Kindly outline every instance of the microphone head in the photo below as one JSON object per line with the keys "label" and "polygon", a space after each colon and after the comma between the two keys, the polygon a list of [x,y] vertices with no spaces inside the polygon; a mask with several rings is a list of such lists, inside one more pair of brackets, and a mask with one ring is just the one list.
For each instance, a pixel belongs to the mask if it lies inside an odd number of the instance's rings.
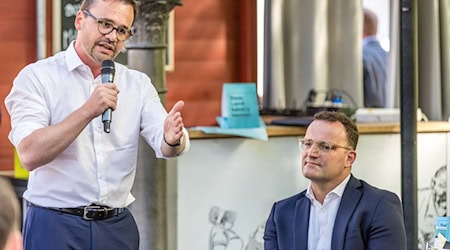
{"label": "microphone head", "polygon": [[111,60],[104,60],[102,63],[101,70],[101,74],[113,74],[115,73],[115,69],[114,62]]}

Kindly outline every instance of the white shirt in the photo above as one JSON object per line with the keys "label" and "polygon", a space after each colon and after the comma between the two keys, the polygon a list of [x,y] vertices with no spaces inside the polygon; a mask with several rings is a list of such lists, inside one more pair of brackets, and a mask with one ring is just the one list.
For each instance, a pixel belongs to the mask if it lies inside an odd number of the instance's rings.
{"label": "white shirt", "polygon": [[[27,189],[22,197],[37,205],[51,207],[75,207],[96,203],[116,207],[125,207],[135,200],[130,191],[135,177],[139,136],[141,135],[152,148],[158,158],[164,158],[160,148],[163,138],[163,123],[167,113],[149,77],[143,73],[129,69],[115,62],[115,83],[120,90],[116,109],[112,114],[111,130],[109,134],[104,132],[101,115],[92,120],[62,154],[53,161],[30,172]],[[101,84],[101,76],[94,78],[88,66],[83,64],[76,52],[72,43],[67,50],[59,53],[54,56],[26,66],[15,79],[10,93],[4,101],[11,116],[12,129],[8,138],[16,147],[22,139],[37,129],[59,123],[86,102],[97,84]],[[189,136],[184,129],[185,151],[189,149]]]}
{"label": "white shirt", "polygon": [[308,250],[331,250],[331,244],[333,229],[336,216],[344,190],[350,178],[349,174],[336,188],[326,195],[323,205],[315,199],[315,197],[311,188],[311,184],[307,187],[306,197],[310,199],[311,203],[309,220],[308,241]]}

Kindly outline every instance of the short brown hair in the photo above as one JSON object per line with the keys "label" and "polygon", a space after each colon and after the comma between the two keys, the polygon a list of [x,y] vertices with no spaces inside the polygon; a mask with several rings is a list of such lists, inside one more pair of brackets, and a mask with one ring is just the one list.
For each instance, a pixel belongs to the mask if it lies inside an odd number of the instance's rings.
{"label": "short brown hair", "polygon": [[15,230],[19,230],[20,226],[20,209],[18,199],[11,184],[11,182],[4,177],[0,177],[0,239],[0,249],[4,249],[7,240],[11,233]]}
{"label": "short brown hair", "polygon": [[344,127],[346,131],[347,139],[349,146],[355,149],[357,145],[359,137],[359,133],[356,125],[354,121],[349,117],[345,114],[341,112],[329,111],[323,111],[316,113],[314,116],[314,120],[322,120],[332,122],[340,122]]}
{"label": "short brown hair", "polygon": [[[131,5],[133,8],[133,15],[134,13],[133,23],[136,18],[137,12],[137,2],[134,0],[113,0],[115,1],[119,1],[124,3],[127,4]],[[100,0],[83,0],[82,4],[81,2],[80,10],[89,10],[89,7],[95,2]]]}

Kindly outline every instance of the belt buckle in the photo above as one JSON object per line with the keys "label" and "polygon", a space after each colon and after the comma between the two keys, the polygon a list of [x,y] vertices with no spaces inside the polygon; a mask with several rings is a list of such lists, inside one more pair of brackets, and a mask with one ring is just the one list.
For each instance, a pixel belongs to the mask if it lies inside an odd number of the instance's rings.
{"label": "belt buckle", "polygon": [[107,209],[105,207],[97,206],[98,205],[91,206],[93,205],[84,207],[84,209],[83,218],[86,220],[93,220],[97,218],[95,217],[99,217],[98,214],[98,212],[103,212],[103,216],[100,217],[105,217],[107,213]]}

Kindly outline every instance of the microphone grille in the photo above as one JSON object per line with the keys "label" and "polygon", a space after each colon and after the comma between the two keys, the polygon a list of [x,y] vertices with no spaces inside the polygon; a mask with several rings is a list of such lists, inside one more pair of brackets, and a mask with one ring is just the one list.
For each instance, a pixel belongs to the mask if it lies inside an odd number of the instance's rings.
{"label": "microphone grille", "polygon": [[113,74],[115,73],[115,69],[114,62],[111,60],[104,60],[102,63],[101,70],[101,74]]}

